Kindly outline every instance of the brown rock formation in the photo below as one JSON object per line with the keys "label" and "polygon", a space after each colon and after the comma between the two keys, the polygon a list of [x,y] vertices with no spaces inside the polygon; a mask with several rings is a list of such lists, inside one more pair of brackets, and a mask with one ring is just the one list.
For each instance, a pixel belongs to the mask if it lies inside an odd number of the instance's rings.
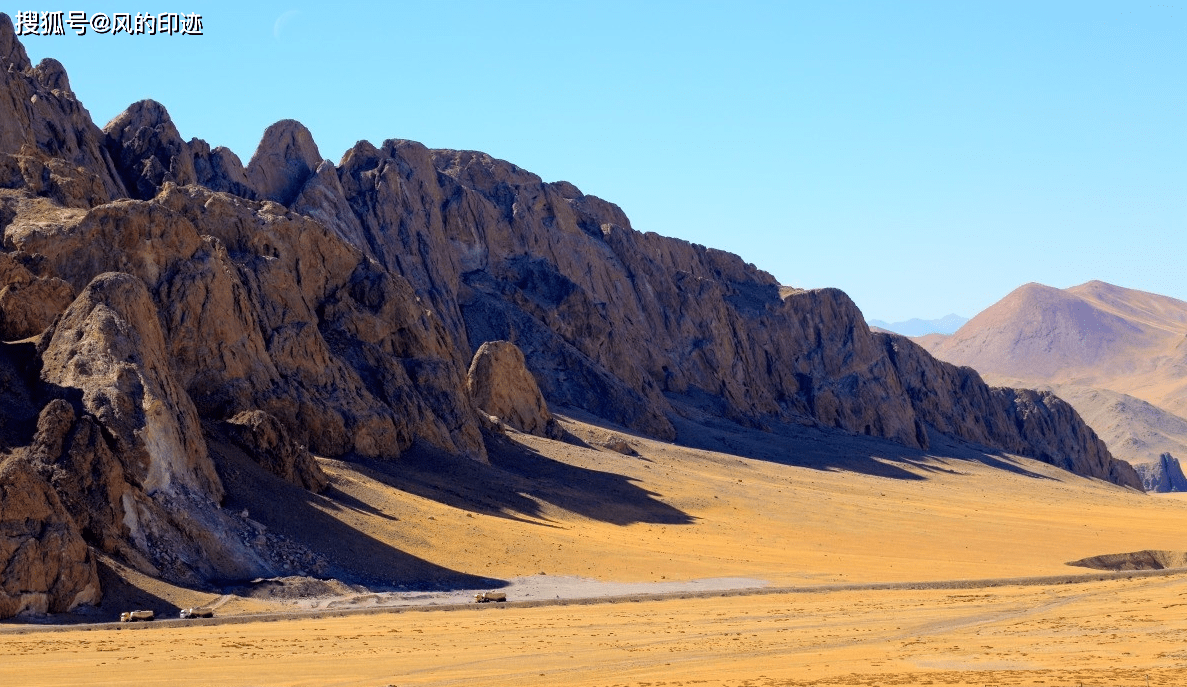
{"label": "brown rock formation", "polygon": [[75,297],[74,289],[66,282],[56,277],[46,276],[43,267],[37,257],[15,251],[15,253],[0,253],[0,340],[12,340],[26,338],[44,331]]}
{"label": "brown rock formation", "polygon": [[226,423],[233,441],[244,450],[246,454],[270,472],[296,485],[318,493],[329,485],[329,479],[306,448],[293,442],[284,426],[274,417],[258,410],[241,412]]}
{"label": "brown rock formation", "polygon": [[287,205],[295,199],[308,179],[314,174],[322,159],[308,129],[294,120],[283,120],[268,127],[246,170],[248,180],[260,197]]}
{"label": "brown rock formation", "polygon": [[78,517],[80,526],[103,550],[123,555],[145,571],[178,580],[199,580],[214,577],[241,577],[262,573],[267,569],[258,556],[231,536],[234,525],[216,508],[224,490],[208,457],[195,408],[181,386],[172,377],[156,308],[143,282],[127,273],[107,273],[91,282],[44,337],[41,345],[42,379],[55,393],[76,403],[82,415],[72,427],[59,401],[54,431],[38,432],[52,438],[41,441],[47,462],[55,461],[65,473],[54,485]]}
{"label": "brown rock formation", "polygon": [[[1,615],[21,607],[52,609],[91,598],[71,523],[86,544],[151,574],[192,583],[276,572],[277,539],[218,506],[224,492],[199,424],[237,444],[282,478],[316,491],[327,482],[307,450],[331,457],[395,459],[416,442],[484,460],[483,409],[524,430],[555,435],[545,401],[573,406],[655,437],[677,439],[673,416],[709,414],[757,427],[784,422],[812,424],[927,447],[931,431],[1039,458],[1082,473],[1133,486],[1137,477],[1112,458],[1075,412],[1050,395],[989,388],[973,372],[937,361],[904,339],[871,333],[855,305],[840,290],[792,290],[730,253],[634,230],[618,206],[478,152],[430,150],[413,141],[359,142],[336,166],[323,160],[307,128],[287,119],[269,128],[246,169],[234,154],[196,139],[184,142],[162,106],[149,100],[134,105],[99,132],[71,92],[62,66],[50,60],[32,68],[6,17],[0,17],[0,334],[9,339],[40,334],[36,343],[0,343],[0,448],[14,461],[0,475],[33,496],[0,512],[0,530],[11,532],[19,567],[49,570],[34,583],[0,567]],[[68,552],[53,560],[50,542]]]}
{"label": "brown rock formation", "polygon": [[8,188],[31,186],[68,206],[83,207],[127,195],[103,146],[104,138],[70,88],[62,65],[55,60],[45,59],[34,68],[16,37],[11,18],[0,14],[0,185]]}
{"label": "brown rock formation", "polygon": [[559,438],[560,430],[548,409],[534,378],[525,366],[523,353],[512,343],[505,341],[491,341],[481,345],[473,358],[467,377],[467,386],[474,403],[486,413],[495,415],[504,423],[520,431],[541,436]]}
{"label": "brown rock formation", "polygon": [[194,138],[188,142],[188,147],[193,156],[193,164],[197,178],[197,183],[214,191],[230,193],[253,201],[257,196],[247,179],[246,172],[239,157],[233,152],[222,146],[211,149],[208,143],[200,139]]}
{"label": "brown rock formation", "polygon": [[1141,480],[1128,463],[1113,459],[1106,446],[1071,406],[1050,392],[988,387],[973,368],[954,366],[935,359],[906,337],[893,334],[879,334],[922,422],[945,434],[983,445],[1037,458],[1076,473],[1109,481],[1141,490]]}
{"label": "brown rock formation", "polygon": [[135,198],[151,199],[165,182],[170,182],[182,185],[196,183],[197,179],[192,154],[161,104],[151,100],[145,100],[134,104],[107,124],[104,129],[108,149],[125,184]]}
{"label": "brown rock formation", "polygon": [[98,603],[101,594],[95,562],[77,527],[55,491],[36,465],[18,454],[0,459],[0,616],[5,618],[22,613],[58,613],[72,610],[79,605]]}

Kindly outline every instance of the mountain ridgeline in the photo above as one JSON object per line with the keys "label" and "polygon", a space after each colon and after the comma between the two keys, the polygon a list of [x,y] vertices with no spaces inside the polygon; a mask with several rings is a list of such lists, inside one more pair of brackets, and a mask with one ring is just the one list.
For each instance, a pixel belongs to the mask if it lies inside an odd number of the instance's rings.
{"label": "mountain ridgeline", "polygon": [[499,358],[527,368],[549,405],[577,408],[652,437],[680,441],[672,418],[707,413],[753,427],[792,422],[880,437],[924,449],[933,431],[995,449],[1035,457],[1084,475],[1140,489],[1134,470],[1113,457],[1070,407],[1051,394],[986,386],[974,370],[941,363],[905,337],[871,332],[856,305],[841,291],[790,289],[733,254],[634,229],[618,206],[478,152],[429,149],[413,141],[359,142],[336,164],[323,159],[309,131],[293,120],[270,126],[246,167],[232,151],[182,139],[163,105],[140,101],[100,129],[92,123],[56,60],[31,65],[6,16],[0,17],[0,224],[4,236],[0,262],[0,452],[0,490],[18,486],[23,499],[0,499],[0,533],[15,546],[0,547],[0,614],[63,610],[97,599],[96,555],[111,556],[147,574],[186,584],[264,576],[311,563],[246,517],[218,507],[225,491],[217,467],[223,440],[241,447],[279,477],[314,491],[327,483],[309,452],[331,457],[395,460],[415,443],[484,461],[492,414],[479,405],[466,377],[475,353],[486,342],[511,341],[522,353]]}

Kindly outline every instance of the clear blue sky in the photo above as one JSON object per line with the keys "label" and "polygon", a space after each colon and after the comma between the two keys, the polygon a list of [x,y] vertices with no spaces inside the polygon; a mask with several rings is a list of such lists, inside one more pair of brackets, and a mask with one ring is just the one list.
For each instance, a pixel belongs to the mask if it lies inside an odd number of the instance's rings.
{"label": "clear blue sky", "polygon": [[[324,157],[336,161],[358,139],[412,138],[432,147],[479,149],[620,204],[636,227],[736,252],[791,286],[843,288],[870,318],[891,320],[974,314],[1029,280],[1064,287],[1095,279],[1187,299],[1187,6],[1130,2],[557,2],[423,2],[341,3],[334,9],[307,2],[202,3],[167,8],[201,13],[205,32],[201,37],[58,36],[23,39],[31,57],[55,56],[66,65],[74,90],[101,126],[135,100],[152,97],[167,106],[182,134],[234,149],[247,163],[264,128],[282,117],[298,119],[311,129]],[[77,3],[22,8],[136,13],[144,3]]]}

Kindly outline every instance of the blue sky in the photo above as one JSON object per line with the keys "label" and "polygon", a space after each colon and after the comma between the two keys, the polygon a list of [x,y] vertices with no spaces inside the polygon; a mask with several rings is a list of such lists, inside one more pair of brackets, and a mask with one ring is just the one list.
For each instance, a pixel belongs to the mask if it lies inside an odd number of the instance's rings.
{"label": "blue sky", "polygon": [[[22,39],[31,57],[55,56],[67,66],[73,88],[100,126],[138,99],[153,98],[167,106],[183,136],[230,147],[247,163],[264,128],[280,118],[297,118],[311,129],[323,156],[336,161],[358,139],[409,138],[433,147],[481,149],[553,180],[565,179],[624,208],[634,227],[736,252],[790,286],[843,288],[871,319],[896,320],[975,314],[1026,281],[1065,287],[1095,279],[1187,299],[1187,6],[1136,2],[679,2],[424,2],[340,3],[332,10],[310,2],[205,3],[168,9],[202,14],[203,36],[73,35]],[[145,8],[117,0],[100,4],[40,5],[5,9],[135,12]]]}

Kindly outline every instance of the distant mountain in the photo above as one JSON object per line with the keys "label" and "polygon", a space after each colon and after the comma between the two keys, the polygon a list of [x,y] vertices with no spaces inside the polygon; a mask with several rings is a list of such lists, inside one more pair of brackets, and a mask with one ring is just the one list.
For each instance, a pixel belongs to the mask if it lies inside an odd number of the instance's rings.
{"label": "distant mountain", "polygon": [[1110,390],[1134,396],[1179,415],[1187,417],[1187,302],[1163,296],[1094,281],[1063,290],[1035,283],[1024,285],[983,311],[950,337],[918,342],[938,357],[954,364],[971,366],[989,377],[1049,384],[1065,384]]}
{"label": "distant mountain", "polygon": [[868,320],[868,324],[872,327],[876,327],[884,330],[912,337],[935,333],[942,334],[954,334],[968,319],[955,314],[950,314],[938,319],[928,320],[913,318],[905,321],[890,323],[879,320]]}
{"label": "distant mountain", "polygon": [[992,384],[1046,386],[1074,406],[1082,417],[1094,428],[1115,456],[1136,465],[1148,488],[1183,489],[1160,473],[1178,457],[1187,456],[1187,301],[1094,281],[1064,290],[1033,283],[1022,286],[982,312],[951,336],[928,335],[913,339],[942,360],[975,368]]}

